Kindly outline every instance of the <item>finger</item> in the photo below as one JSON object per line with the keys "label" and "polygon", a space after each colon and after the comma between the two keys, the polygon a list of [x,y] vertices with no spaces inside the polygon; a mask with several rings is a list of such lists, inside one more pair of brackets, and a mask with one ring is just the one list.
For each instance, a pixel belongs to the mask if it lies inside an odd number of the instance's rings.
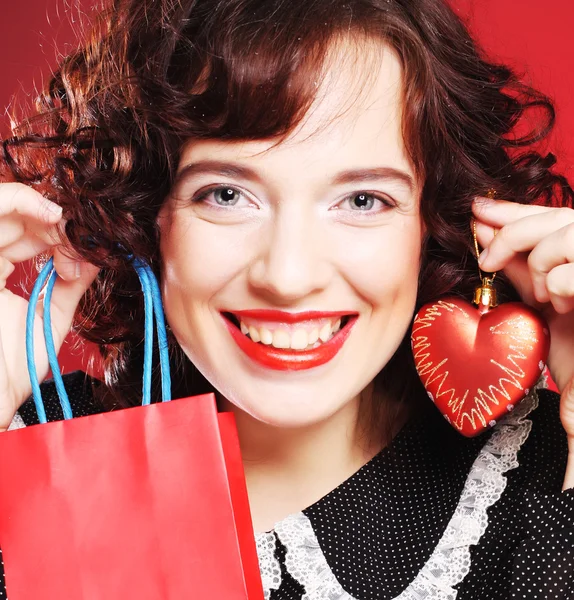
{"label": "finger", "polygon": [[19,263],[28,260],[49,249],[50,245],[39,239],[34,237],[26,237],[18,242],[0,250],[3,257],[14,263]]}
{"label": "finger", "polygon": [[81,276],[81,272],[85,264],[89,267],[94,267],[86,262],[75,252],[73,248],[60,245],[54,249],[54,267],[60,278],[61,278],[67,281],[73,281],[77,279]]}
{"label": "finger", "polygon": [[494,226],[500,228],[519,219],[529,216],[534,216],[561,209],[530,204],[522,204],[515,202],[479,197],[473,201],[472,210],[476,218],[486,223]]}
{"label": "finger", "polygon": [[10,245],[24,237],[26,231],[24,220],[19,216],[14,217],[4,217],[0,219],[0,250],[4,249],[10,246]]}
{"label": "finger", "polygon": [[56,271],[61,278],[67,281],[75,281],[81,276],[81,263],[83,262],[79,257],[75,256],[72,250],[59,245],[54,251],[54,266]]}
{"label": "finger", "polygon": [[62,209],[56,204],[52,202],[31,188],[22,184],[16,183],[5,183],[0,186],[0,217],[6,216],[15,213],[45,223],[56,223],[62,218]]}
{"label": "finger", "polygon": [[0,403],[0,432],[4,432],[9,426],[17,409],[12,402],[9,402],[10,396],[7,392],[8,384],[8,380],[5,357],[2,337],[0,332],[0,388],[4,393],[4,401]]}
{"label": "finger", "polygon": [[547,286],[547,279],[548,275],[555,267],[569,263],[574,263],[574,223],[560,229],[552,234],[545,237],[534,247],[528,258],[530,274],[533,283],[535,296],[541,302],[547,302],[550,300],[549,293]]}
{"label": "finger", "polygon": [[65,224],[62,219],[57,225],[47,225],[43,223],[38,223],[32,219],[24,218],[18,215],[14,215],[0,218],[0,250],[7,248],[23,239],[27,237],[36,237],[45,242],[48,246],[58,244],[61,239]]}
{"label": "finger", "polygon": [[546,287],[549,300],[552,304],[556,312],[560,314],[565,314],[574,310],[574,264],[569,263],[559,265],[552,269],[548,274],[546,280]]}
{"label": "finger", "polygon": [[60,242],[63,238],[63,232],[64,222],[61,209],[34,190],[21,184],[0,184],[0,253],[14,263],[26,260]]}
{"label": "finger", "polygon": [[527,216],[503,226],[492,240],[485,251],[481,254],[480,263],[482,269],[488,272],[500,270],[518,253],[531,251],[543,238],[551,235],[565,226],[574,223],[574,210],[568,209],[555,209],[540,214]]}
{"label": "finger", "polygon": [[479,220],[475,220],[475,228],[477,240],[479,247],[479,251],[488,247],[498,232],[498,229]]}
{"label": "finger", "polygon": [[54,286],[50,308],[53,334],[57,353],[70,330],[76,310],[81,299],[96,277],[100,269],[88,263],[81,263],[78,277],[71,281],[66,281],[59,277]]}
{"label": "finger", "polygon": [[7,280],[10,275],[14,272],[15,266],[9,261],[1,257],[0,258],[0,291],[5,290]]}
{"label": "finger", "polygon": [[[518,253],[504,266],[504,273],[508,278],[524,302],[538,309],[542,309],[543,304],[537,301],[535,296],[529,267],[527,259],[529,257],[524,253]],[[487,247],[495,237],[497,230],[490,226],[477,221],[476,226],[477,239],[479,243],[480,247]]]}
{"label": "finger", "polygon": [[51,247],[63,243],[67,238],[65,233],[65,229],[67,221],[65,219],[61,218],[58,222],[52,225],[45,226],[47,225],[31,220],[25,220],[26,236],[36,238],[44,242],[47,246]]}

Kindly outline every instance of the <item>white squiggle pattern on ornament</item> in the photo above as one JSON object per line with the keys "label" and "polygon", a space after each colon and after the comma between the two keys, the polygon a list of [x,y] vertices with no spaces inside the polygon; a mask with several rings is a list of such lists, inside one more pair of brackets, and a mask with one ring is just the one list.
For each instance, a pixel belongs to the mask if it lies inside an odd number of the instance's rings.
{"label": "white squiggle pattern on ornament", "polygon": [[[470,570],[470,546],[478,543],[488,524],[487,509],[499,500],[507,484],[505,473],[519,466],[516,455],[530,434],[532,423],[527,417],[538,405],[537,389],[547,388],[547,379],[543,376],[528,396],[499,422],[471,468],[456,509],[433,553],[412,582],[395,600],[454,600],[458,593],[453,587],[461,582]],[[322,551],[310,521],[302,512],[287,517],[276,525],[275,531],[287,551],[285,562],[288,572],[307,590],[302,600],[356,600],[343,589],[332,572]],[[266,557],[260,556],[260,563],[274,559],[274,548],[265,546]],[[269,598],[271,588],[265,587],[265,599]],[[264,535],[272,534],[258,534],[257,539]]]}

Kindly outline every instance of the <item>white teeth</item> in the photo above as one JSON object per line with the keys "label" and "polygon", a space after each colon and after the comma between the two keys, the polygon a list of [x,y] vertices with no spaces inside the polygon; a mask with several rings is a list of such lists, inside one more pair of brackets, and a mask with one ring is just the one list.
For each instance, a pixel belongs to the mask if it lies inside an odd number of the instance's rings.
{"label": "white teeth", "polygon": [[261,327],[259,332],[260,334],[260,342],[266,345],[271,345],[273,342],[273,334],[267,329],[263,327]]}
{"label": "white teeth", "polygon": [[272,344],[275,348],[282,349],[286,349],[290,348],[290,337],[288,332],[278,329],[273,334],[273,339]]}
{"label": "white teeth", "polygon": [[328,341],[341,329],[341,319],[338,319],[334,322],[325,323],[321,328],[315,328],[309,332],[305,329],[298,329],[291,333],[283,329],[279,329],[272,332],[265,327],[256,327],[252,325],[248,325],[240,320],[240,329],[243,334],[249,336],[253,342],[268,345],[272,345],[279,349],[284,349],[303,350],[315,348]]}
{"label": "white teeth", "polygon": [[308,341],[308,335],[305,330],[299,329],[292,335],[290,345],[291,349],[302,350],[306,349],[309,344]]}
{"label": "white teeth", "polygon": [[330,323],[326,323],[321,329],[319,333],[319,339],[323,342],[327,342],[331,336],[332,331]]}
{"label": "white teeth", "polygon": [[319,337],[319,330],[320,329],[316,328],[309,334],[308,339],[308,344],[311,345],[315,344],[318,341]]}
{"label": "white teeth", "polygon": [[248,330],[250,336],[253,342],[259,342],[261,341],[261,337],[259,332],[254,326],[250,326]]}

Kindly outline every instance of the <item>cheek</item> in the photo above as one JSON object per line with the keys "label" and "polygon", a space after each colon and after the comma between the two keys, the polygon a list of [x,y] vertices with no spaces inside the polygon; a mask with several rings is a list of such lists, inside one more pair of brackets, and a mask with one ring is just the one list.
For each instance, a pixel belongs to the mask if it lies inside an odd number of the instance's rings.
{"label": "cheek", "polygon": [[408,219],[402,226],[385,228],[369,231],[361,231],[355,240],[346,242],[344,246],[347,250],[340,258],[343,273],[354,289],[371,305],[375,308],[380,304],[388,305],[389,301],[397,300],[397,309],[412,310],[416,299],[421,247],[421,229],[416,220]]}
{"label": "cheek", "polygon": [[161,228],[161,249],[164,271],[164,291],[168,302],[179,296],[185,295],[185,301],[188,306],[198,302],[206,301],[221,288],[230,282],[243,267],[248,257],[247,253],[249,245],[244,232],[240,232],[232,227],[228,228],[214,225],[200,219],[181,216],[172,219],[169,227]]}

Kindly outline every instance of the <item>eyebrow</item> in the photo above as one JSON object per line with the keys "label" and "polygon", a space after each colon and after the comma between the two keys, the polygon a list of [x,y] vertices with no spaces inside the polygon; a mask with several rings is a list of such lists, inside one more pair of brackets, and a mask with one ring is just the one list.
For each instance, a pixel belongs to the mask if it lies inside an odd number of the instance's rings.
{"label": "eyebrow", "polygon": [[412,192],[415,188],[414,178],[405,171],[391,167],[378,167],[378,168],[350,170],[344,171],[335,176],[334,183],[338,184],[358,182],[366,182],[378,180],[396,180],[407,186]]}
{"label": "eyebrow", "polygon": [[[245,179],[254,182],[261,183],[261,177],[251,168],[236,163],[210,160],[204,160],[185,165],[176,175],[175,185],[179,184],[186,179],[195,175],[204,174],[211,174],[228,177]],[[333,180],[333,184],[341,184],[359,182],[367,182],[379,180],[395,180],[407,186],[412,192],[415,188],[415,183],[413,177],[405,171],[391,167],[384,167],[346,170],[337,174]]]}
{"label": "eyebrow", "polygon": [[176,175],[175,184],[181,183],[182,181],[195,175],[204,174],[211,174],[229,177],[234,177],[257,182],[261,182],[261,178],[253,169],[236,163],[209,160],[197,161],[199,162],[190,163],[183,167]]}

